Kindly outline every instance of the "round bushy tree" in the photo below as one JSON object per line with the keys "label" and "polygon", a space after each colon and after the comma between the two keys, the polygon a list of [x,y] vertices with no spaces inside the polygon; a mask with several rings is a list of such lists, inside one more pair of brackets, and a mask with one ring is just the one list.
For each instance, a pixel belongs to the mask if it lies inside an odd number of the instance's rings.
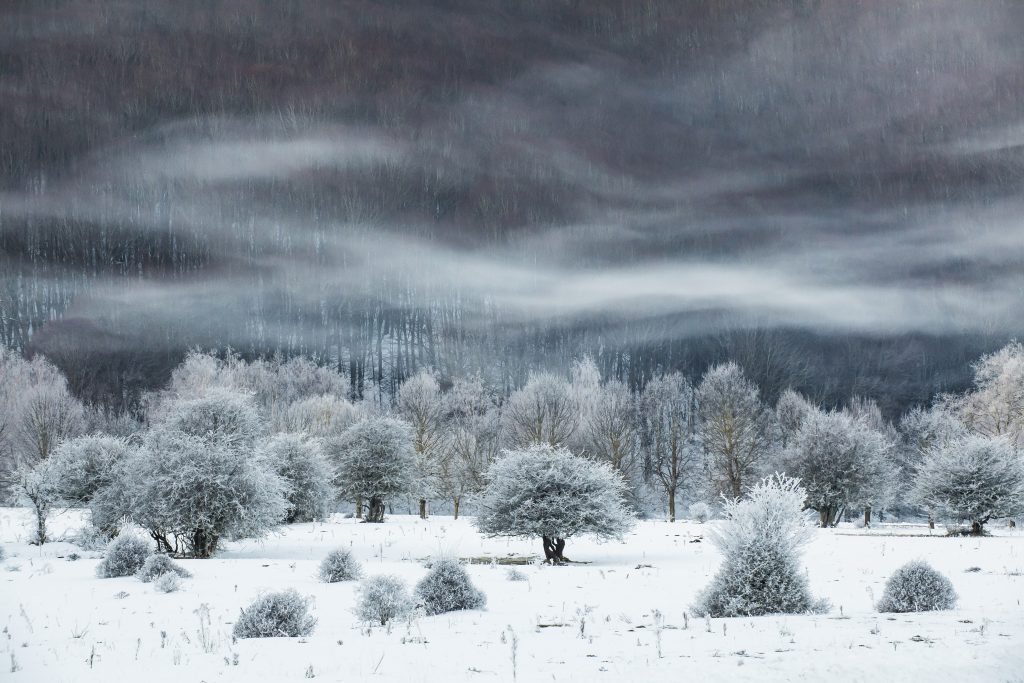
{"label": "round bushy tree", "polygon": [[1024,461],[1004,437],[988,437],[973,435],[942,444],[929,452],[920,466],[912,495],[922,506],[942,511],[957,521],[968,523],[971,535],[983,535],[985,523],[994,518],[1009,517],[1024,513]]}
{"label": "round bushy tree", "polygon": [[486,476],[487,486],[477,500],[478,513],[477,526],[482,533],[490,536],[533,537],[542,539],[546,561],[557,564],[567,561],[563,554],[566,539],[573,536],[589,534],[602,538],[620,538],[632,527],[633,519],[625,504],[626,487],[620,475],[608,465],[572,455],[567,450],[544,444],[520,450],[505,451],[504,455],[491,465]]}
{"label": "round bushy tree", "polygon": [[344,582],[358,579],[361,575],[361,567],[349,549],[337,549],[330,552],[320,564],[319,573],[321,581],[328,583]]}
{"label": "round bushy tree", "polygon": [[780,613],[805,613],[821,607],[811,597],[805,577],[799,566],[799,550],[810,538],[811,530],[802,510],[806,495],[798,480],[776,475],[763,480],[752,488],[745,499],[725,501],[726,522],[721,529],[712,533],[711,538],[723,555],[722,565],[712,582],[698,597],[693,607],[694,614],[716,617],[752,616]]}
{"label": "round bushy tree", "polygon": [[287,510],[286,486],[271,464],[251,453],[177,431],[158,429],[149,433],[137,459],[129,469],[132,480],[132,513],[136,521],[147,529],[167,551],[173,547],[168,540],[169,536],[180,539],[191,554],[201,558],[209,557],[217,548],[221,539],[260,535],[273,528],[284,518]]}
{"label": "round bushy tree", "polygon": [[233,635],[237,638],[295,637],[303,637],[311,634],[317,622],[316,618],[309,614],[311,599],[303,597],[292,588],[284,591],[266,594],[258,598],[248,607],[242,610],[233,628]]}
{"label": "round bushy tree", "polygon": [[689,506],[689,513],[692,519],[702,524],[708,521],[711,516],[711,510],[709,505],[704,502],[695,502]]}
{"label": "round bushy tree", "polygon": [[416,585],[415,594],[422,601],[427,615],[435,615],[453,611],[482,609],[486,603],[485,595],[473,585],[467,572],[457,559],[443,558],[434,561],[426,576]]}
{"label": "round bushy tree", "polygon": [[950,580],[923,561],[912,561],[901,567],[887,580],[883,594],[877,606],[879,612],[893,613],[916,612],[951,609],[955,606],[957,596]]}
{"label": "round bushy tree", "polygon": [[134,575],[141,570],[152,553],[149,542],[130,534],[122,534],[113,540],[108,546],[104,557],[97,567],[97,577],[102,578],[110,578]]}
{"label": "round bushy tree", "polygon": [[261,454],[265,461],[275,465],[278,473],[287,484],[288,511],[285,521],[289,523],[319,521],[327,519],[333,508],[336,494],[331,483],[333,472],[317,441],[300,434],[286,433],[276,435],[262,445]]}
{"label": "round bushy tree", "polygon": [[362,420],[348,429],[339,438],[328,441],[328,450],[336,466],[336,481],[341,491],[352,498],[369,501],[366,522],[383,522],[386,499],[407,493],[412,489],[416,464],[410,425],[404,421],[385,417],[375,417]]}
{"label": "round bushy tree", "polygon": [[395,619],[404,618],[411,614],[414,608],[414,604],[404,581],[394,575],[378,575],[365,579],[360,585],[358,591],[358,599],[355,612],[360,619],[368,623],[378,623],[382,626]]}

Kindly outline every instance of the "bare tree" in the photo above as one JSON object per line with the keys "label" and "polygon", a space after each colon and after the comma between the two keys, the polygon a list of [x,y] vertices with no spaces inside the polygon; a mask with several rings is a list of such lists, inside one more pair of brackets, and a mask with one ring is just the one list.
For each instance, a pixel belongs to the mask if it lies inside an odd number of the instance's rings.
{"label": "bare tree", "polygon": [[775,441],[776,425],[774,415],[760,399],[758,388],[746,378],[737,364],[730,362],[708,369],[697,390],[698,420],[698,435],[708,460],[709,474],[719,491],[738,498],[742,495],[744,485],[757,475],[763,460],[770,453]]}
{"label": "bare tree", "polygon": [[526,385],[511,395],[505,405],[503,412],[503,422],[508,445],[521,448],[534,444],[564,445],[573,437],[579,425],[579,410],[568,382],[549,373],[536,373],[531,375]]}
{"label": "bare tree", "polygon": [[685,479],[695,465],[697,456],[695,438],[696,418],[695,389],[679,372],[658,377],[650,381],[644,391],[642,399],[642,420],[646,452],[650,459],[650,469],[667,500],[668,516],[670,523],[676,519],[676,500]]}
{"label": "bare tree", "polygon": [[413,448],[416,456],[417,484],[419,491],[419,516],[424,519],[428,516],[427,500],[435,491],[438,465],[445,435],[443,418],[444,412],[440,387],[434,374],[428,370],[423,370],[404,382],[398,391],[397,404],[400,415],[411,424],[413,432]]}

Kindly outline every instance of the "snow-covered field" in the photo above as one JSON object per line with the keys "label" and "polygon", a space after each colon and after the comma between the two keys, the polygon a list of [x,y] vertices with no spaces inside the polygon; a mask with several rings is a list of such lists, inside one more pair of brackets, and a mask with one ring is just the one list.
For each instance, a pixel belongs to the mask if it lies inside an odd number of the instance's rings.
{"label": "snow-covered field", "polygon": [[[682,680],[961,681],[1024,681],[1024,539],[1016,532],[997,528],[995,538],[949,539],[924,527],[818,530],[804,557],[813,593],[831,599],[834,611],[825,616],[780,616],[734,619],[684,619],[684,612],[715,570],[720,558],[705,536],[710,524],[642,522],[623,544],[571,539],[565,554],[585,563],[563,567],[523,566],[528,582],[508,581],[507,567],[483,564],[468,567],[475,584],[487,594],[487,610],[418,618],[390,629],[366,629],[353,615],[354,583],[322,584],[315,578],[319,560],[334,547],[351,547],[368,575],[393,572],[413,584],[425,573],[422,561],[438,552],[467,557],[540,554],[540,542],[481,539],[468,519],[391,517],[380,526],[337,517],[329,523],[295,525],[268,539],[229,544],[215,559],[180,561],[194,575],[178,593],[162,594],[134,578],[96,579],[96,555],[59,541],[40,547],[26,545],[28,515],[20,509],[0,509],[0,540],[9,557],[0,565],[0,617],[3,623],[1,681],[291,681],[310,677],[330,681],[678,681]],[[905,561],[923,557],[951,578],[961,599],[956,611],[880,616],[872,608],[888,575]],[[240,610],[261,592],[290,588],[312,597],[319,622],[312,637],[232,641],[231,625]],[[56,533],[77,529],[81,519],[72,511],[53,520]]]}

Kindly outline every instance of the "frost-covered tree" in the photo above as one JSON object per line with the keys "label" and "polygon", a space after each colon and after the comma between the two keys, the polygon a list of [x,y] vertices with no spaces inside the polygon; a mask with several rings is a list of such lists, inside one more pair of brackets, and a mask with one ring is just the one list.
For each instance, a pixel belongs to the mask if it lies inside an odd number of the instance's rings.
{"label": "frost-covered tree", "polygon": [[333,510],[335,499],[335,490],[332,482],[335,475],[318,441],[303,434],[283,433],[272,437],[260,446],[260,456],[265,462],[273,464],[287,485],[288,510],[285,521],[289,523],[320,521],[326,520]]}
{"label": "frost-covered tree", "polygon": [[173,429],[157,428],[148,432],[142,447],[126,468],[131,482],[130,506],[134,520],[149,531],[161,550],[176,551],[180,541],[186,551],[199,558],[211,557],[223,538],[259,537],[275,527],[284,520],[289,507],[286,481],[276,473],[275,464],[248,450],[232,448],[219,440],[208,440]]}
{"label": "frost-covered tree", "polygon": [[568,561],[563,555],[566,539],[575,536],[589,534],[602,538],[620,538],[632,527],[633,519],[625,504],[626,487],[620,475],[607,464],[572,455],[565,448],[556,448],[546,444],[537,444],[522,450],[507,451],[492,464],[486,476],[488,484],[476,501],[478,509],[477,526],[482,533],[491,536],[530,537],[542,539],[546,560],[558,564]]}
{"label": "frost-covered tree", "polygon": [[706,372],[696,392],[698,411],[697,432],[707,458],[710,475],[719,491],[735,497],[740,497],[747,482],[759,472],[763,461],[772,450],[775,439],[776,425],[774,415],[761,400],[757,387],[746,378],[738,365],[731,362],[713,367]]}
{"label": "frost-covered tree", "polygon": [[912,496],[923,506],[943,512],[955,521],[969,524],[969,532],[973,535],[983,535],[985,523],[992,519],[1010,517],[1024,513],[1024,462],[1005,436],[989,437],[970,435],[961,439],[949,442],[929,451],[919,469]]}
{"label": "frost-covered tree", "polygon": [[1000,436],[1005,438],[1017,449],[1024,447],[1024,344],[1014,341],[997,351],[984,356],[974,364],[974,388],[960,396],[944,396],[941,403],[945,409],[960,419],[969,430],[983,436]]}
{"label": "frost-covered tree", "polygon": [[817,410],[816,406],[800,394],[792,389],[787,389],[782,392],[777,401],[775,410],[776,418],[779,427],[780,445],[784,449],[788,446],[790,441],[800,429],[806,416]]}
{"label": "frost-covered tree", "polygon": [[162,406],[160,419],[146,435],[141,448],[124,469],[130,493],[130,507],[133,518],[153,535],[160,549],[174,551],[180,540],[186,550],[197,557],[208,557],[216,550],[221,539],[262,535],[284,520],[288,507],[286,481],[276,472],[276,463],[268,462],[254,447],[262,431],[262,422],[248,395],[219,389],[208,392],[199,398],[172,400]]}
{"label": "frost-covered tree", "polygon": [[62,441],[82,433],[85,426],[85,411],[80,402],[71,395],[64,377],[57,368],[40,356],[27,361],[0,345],[0,485],[4,490],[17,483],[19,471],[33,467],[38,460],[46,459]]}
{"label": "frost-covered tree", "polygon": [[551,446],[566,445],[576,432],[580,420],[578,407],[571,386],[567,381],[549,373],[536,373],[531,375],[525,386],[514,392],[504,404],[503,417],[506,443],[513,447],[520,448],[536,444],[547,444]]}
{"label": "frost-covered tree", "polygon": [[47,521],[51,513],[60,504],[59,474],[51,461],[48,459],[36,462],[34,466],[22,465],[16,475],[12,490],[17,500],[31,508],[33,515],[34,528],[31,543],[41,545],[48,541]]}
{"label": "frost-covered tree", "polygon": [[695,441],[696,412],[694,388],[679,372],[653,378],[644,389],[641,405],[643,440],[650,470],[657,484],[666,496],[669,521],[676,521],[676,500],[687,477],[691,475],[697,461],[697,445]]}
{"label": "frost-covered tree", "polygon": [[362,407],[349,401],[342,397],[331,395],[320,395],[301,399],[290,404],[277,414],[273,427],[276,432],[304,433],[314,437],[326,438],[340,435],[346,429],[364,417]]}
{"label": "frost-covered tree", "polygon": [[407,422],[387,417],[371,417],[363,420],[351,427],[338,438],[328,441],[327,448],[328,454],[335,465],[336,482],[341,492],[352,499],[358,498],[369,502],[366,522],[382,522],[384,518],[385,502],[389,498],[410,493],[414,484],[415,455],[411,427]]}
{"label": "frost-covered tree", "polygon": [[595,388],[590,397],[586,414],[582,417],[579,430],[584,453],[609,464],[622,475],[625,481],[629,482],[634,474],[639,448],[639,434],[634,397],[625,385],[618,381],[609,381]]}
{"label": "frost-covered tree", "polygon": [[722,565],[709,587],[700,593],[693,607],[695,614],[716,617],[753,616],[782,613],[805,613],[822,609],[823,605],[812,599],[804,572],[799,566],[800,552],[811,536],[812,530],[802,511],[807,494],[798,480],[775,474],[752,486],[745,499],[725,500],[726,523],[710,536],[723,555]]}
{"label": "frost-covered tree", "polygon": [[415,605],[405,582],[399,577],[392,575],[376,575],[363,580],[357,590],[357,602],[354,612],[363,622],[384,626],[393,620],[406,618],[413,612]]}
{"label": "frost-covered tree", "polygon": [[452,502],[454,518],[458,518],[462,502],[465,498],[482,490],[484,485],[484,474],[499,452],[501,424],[500,413],[493,396],[487,391],[479,377],[455,380],[452,388],[445,396],[445,424],[446,434],[437,472],[438,491]]}
{"label": "frost-covered tree", "polygon": [[419,516],[426,519],[428,499],[436,493],[437,481],[437,472],[444,447],[445,432],[443,399],[438,381],[432,371],[423,370],[405,381],[400,387],[397,398],[397,406],[399,413],[412,427],[414,453],[416,462],[414,486],[419,493]]}
{"label": "frost-covered tree", "polygon": [[[950,412],[938,404],[930,408],[915,407],[903,416],[899,424],[898,433],[899,439],[896,453],[898,498],[905,504],[916,504],[910,495],[920,467],[930,453],[935,449],[966,437],[968,432],[964,424]],[[934,527],[934,510],[928,510],[929,526]]]}
{"label": "frost-covered tree", "polygon": [[894,475],[891,452],[893,447],[890,441],[863,420],[855,419],[844,412],[813,410],[804,416],[801,426],[791,438],[783,456],[786,472],[799,478],[806,491],[806,506],[819,513],[819,522],[822,527],[833,526],[847,507],[883,504],[887,498]]}

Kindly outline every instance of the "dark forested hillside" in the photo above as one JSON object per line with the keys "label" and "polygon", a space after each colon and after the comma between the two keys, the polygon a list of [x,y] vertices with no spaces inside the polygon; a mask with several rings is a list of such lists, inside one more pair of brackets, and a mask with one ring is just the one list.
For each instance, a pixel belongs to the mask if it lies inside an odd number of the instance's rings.
{"label": "dark forested hillside", "polygon": [[235,348],[244,355],[306,354],[345,369],[357,394],[371,380],[388,390],[423,365],[435,366],[447,377],[482,370],[498,387],[518,386],[531,366],[567,367],[569,359],[589,351],[608,374],[640,385],[658,368],[679,368],[697,377],[709,363],[733,357],[773,396],[790,385],[827,404],[869,394],[890,414],[968,381],[970,360],[1021,333],[1024,259],[1020,190],[1024,174],[1024,38],[1024,5],[1014,1],[854,2],[715,0],[9,0],[0,7],[0,342],[56,361],[82,398],[116,408],[133,407],[141,390],[161,383],[189,347]]}

